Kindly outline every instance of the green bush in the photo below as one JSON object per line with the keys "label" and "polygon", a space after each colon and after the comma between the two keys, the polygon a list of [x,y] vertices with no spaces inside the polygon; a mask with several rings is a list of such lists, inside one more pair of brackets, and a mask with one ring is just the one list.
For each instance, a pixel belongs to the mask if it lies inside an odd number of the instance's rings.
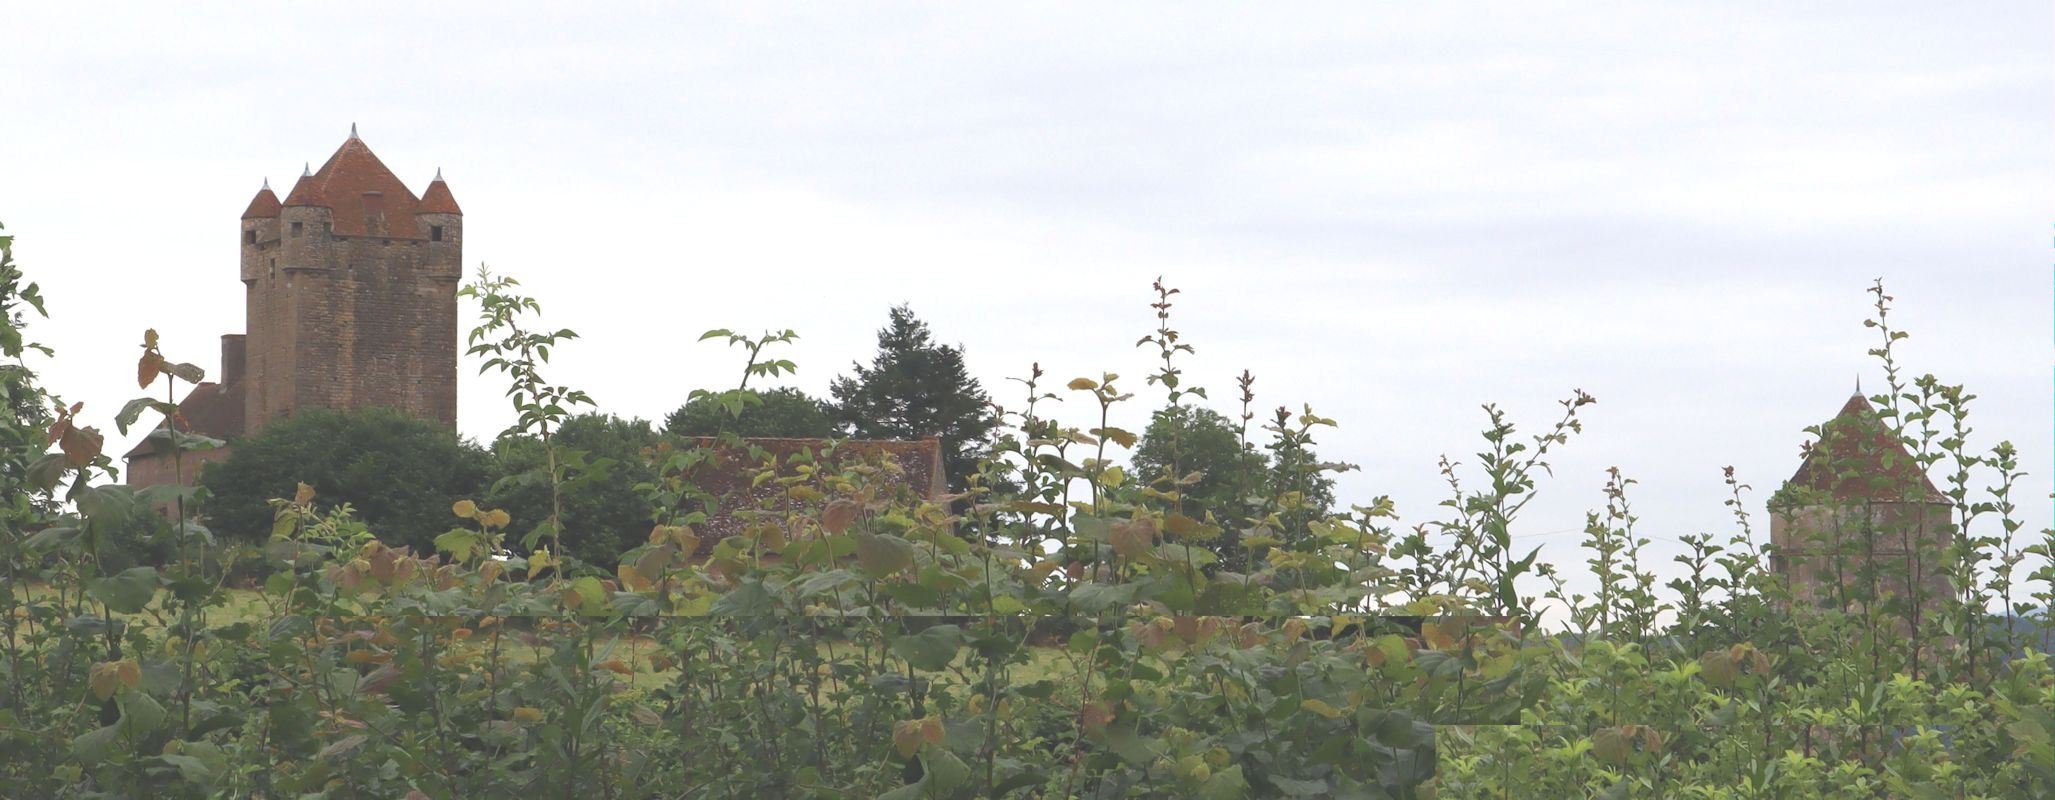
{"label": "green bush", "polygon": [[269,539],[275,518],[270,499],[293,497],[300,482],[312,486],[321,505],[347,504],[391,546],[411,546],[418,552],[432,552],[434,537],[451,527],[450,507],[455,500],[480,496],[487,484],[491,460],[486,452],[445,427],[392,409],[367,408],[344,411],[314,409],[269,423],[257,433],[232,442],[230,457],[204,468],[199,481],[209,493],[203,507],[204,518],[218,537],[246,543],[261,543]]}
{"label": "green bush", "polygon": [[682,437],[712,437],[724,433],[753,438],[827,438],[837,435],[828,405],[795,389],[782,387],[768,391],[744,390],[750,399],[744,399],[739,415],[728,414],[716,397],[702,397],[688,402],[666,417],[665,434]]}
{"label": "green bush", "polygon": [[[767,489],[748,526],[695,557],[694,496],[674,485],[706,455],[692,448],[667,453],[640,494],[663,524],[617,558],[570,565],[535,551],[505,560],[488,555],[514,521],[469,501],[414,509],[367,531],[282,482],[283,537],[308,554],[251,591],[229,592],[219,569],[182,553],[166,566],[113,569],[91,529],[117,526],[135,509],[108,480],[95,435],[79,434],[39,494],[70,482],[77,516],[44,515],[0,529],[0,547],[53,566],[0,592],[0,797],[206,797],[1245,798],[2034,798],[2055,797],[2055,669],[2012,628],[1987,625],[1993,606],[2022,617],[2045,614],[2055,576],[2046,540],[2015,549],[2010,446],[1969,457],[1958,442],[1923,450],[1993,478],[1960,516],[1967,538],[1939,564],[1963,591],[1936,601],[1938,632],[1903,626],[1902,605],[1854,594],[1818,608],[1799,603],[1765,558],[1732,476],[1737,529],[1727,544],[1693,536],[1688,578],[1662,588],[1642,569],[1626,480],[1615,475],[1584,543],[1604,586],[1597,598],[1529,590],[1555,570],[1513,544],[1548,453],[1579,431],[1580,391],[1553,426],[1527,437],[1492,409],[1476,471],[1428,521],[1402,528],[1391,504],[1376,500],[1344,518],[1308,508],[1300,487],[1254,498],[1247,573],[1213,570],[1211,507],[1185,505],[1117,468],[1107,451],[1134,438],[1104,425],[1104,410],[1131,397],[1107,375],[1068,383],[1091,428],[1023,414],[976,473],[1018,486],[954,511],[875,490],[874,464],[783,463],[754,477]],[[524,428],[553,435],[505,450],[540,449],[556,545],[578,546],[580,480],[603,471],[577,449],[626,451],[647,425],[567,414],[568,390],[545,386],[528,354],[567,336],[532,337],[520,325],[534,304],[500,283],[478,286],[516,383]],[[437,530],[437,553],[401,553],[373,539],[409,522]],[[1307,412],[1272,427],[1285,448],[1304,448],[1319,418]],[[1570,611],[1569,635],[1537,626],[1543,599]],[[1945,407],[1909,392],[1909,413]],[[1341,467],[1308,461],[1306,478]]]}
{"label": "green bush", "polygon": [[[627,420],[596,413],[569,418],[552,434],[554,443],[569,462],[567,479],[561,492],[564,553],[602,568],[611,568],[621,554],[647,541],[652,523],[651,505],[634,487],[654,479],[655,472],[645,451],[656,446],[661,438],[644,419]],[[508,511],[514,531],[525,533],[550,517],[551,499],[544,449],[539,438],[515,434],[501,437],[492,448],[495,482],[482,501],[486,507]]]}

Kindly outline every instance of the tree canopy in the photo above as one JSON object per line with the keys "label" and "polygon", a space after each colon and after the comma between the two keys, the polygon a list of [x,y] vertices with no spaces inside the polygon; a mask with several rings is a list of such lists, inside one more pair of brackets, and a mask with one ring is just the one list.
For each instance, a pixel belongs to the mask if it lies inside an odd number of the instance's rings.
{"label": "tree canopy", "polygon": [[770,390],[743,390],[754,402],[745,401],[739,416],[730,415],[714,397],[701,397],[688,402],[665,417],[665,432],[671,435],[702,437],[730,433],[747,438],[827,438],[836,435],[836,425],[829,405],[794,388],[783,387]]}
{"label": "tree canopy", "polygon": [[485,451],[444,426],[393,409],[367,408],[344,411],[313,409],[271,422],[257,433],[233,441],[229,458],[206,466],[199,479],[209,494],[202,508],[208,525],[219,535],[245,541],[265,541],[271,531],[274,514],[268,500],[294,497],[298,482],[313,486],[321,506],[350,503],[357,518],[377,530],[389,544],[413,546],[418,553],[433,552],[433,538],[451,527],[450,507],[455,500],[477,496],[486,485],[490,461]]}
{"label": "tree canopy", "polygon": [[[610,570],[619,555],[646,541],[652,523],[648,505],[637,492],[637,485],[654,479],[655,471],[642,451],[657,445],[661,438],[648,421],[591,412],[566,419],[551,436],[565,462],[566,479],[561,492],[563,507],[561,544],[566,554]],[[505,510],[512,517],[514,540],[548,518],[552,506],[542,441],[527,435],[506,435],[495,442],[492,450],[495,480],[483,502],[485,507]]]}
{"label": "tree canopy", "polygon": [[967,372],[961,347],[936,344],[928,325],[917,318],[907,305],[892,308],[888,325],[878,332],[878,353],[870,365],[854,364],[854,375],[837,378],[831,387],[837,424],[848,434],[860,438],[907,439],[940,438],[950,489],[961,490],[987,448],[998,421],[985,390]]}
{"label": "tree canopy", "polygon": [[1157,412],[1141,438],[1132,458],[1138,477],[1147,483],[1198,473],[1196,482],[1182,488],[1188,506],[1212,508],[1241,501],[1266,487],[1268,460],[1261,451],[1244,445],[1234,426],[1223,416],[1210,409],[1193,406],[1171,406]]}

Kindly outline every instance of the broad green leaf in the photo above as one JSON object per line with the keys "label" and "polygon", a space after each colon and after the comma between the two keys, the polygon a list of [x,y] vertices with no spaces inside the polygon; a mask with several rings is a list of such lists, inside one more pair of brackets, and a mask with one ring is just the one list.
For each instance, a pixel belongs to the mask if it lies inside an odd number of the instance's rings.
{"label": "broad green leaf", "polygon": [[109,530],[125,524],[135,511],[135,492],[126,486],[114,485],[104,485],[91,487],[75,495],[74,499],[81,514],[102,530]]}
{"label": "broad green leaf", "polygon": [[104,760],[110,753],[120,737],[120,729],[114,725],[108,725],[83,734],[73,739],[71,749],[74,757],[84,764],[92,765]]}
{"label": "broad green leaf", "polygon": [[1247,797],[1249,787],[1240,765],[1235,765],[1215,772],[1200,788],[1198,794],[1199,800],[1240,800]]}
{"label": "broad green leaf", "polygon": [[1269,775],[1268,780],[1284,795],[1294,797],[1315,797],[1328,796],[1332,793],[1326,781],[1316,780],[1297,779],[1274,775]]}
{"label": "broad green leaf", "polygon": [[169,754],[158,757],[163,761],[179,770],[181,779],[199,785],[204,785],[214,778],[214,769],[201,760],[192,756],[179,754]]}
{"label": "broad green leaf", "polygon": [[812,597],[836,591],[859,580],[857,575],[845,569],[837,569],[811,575],[797,585],[796,590],[800,597]]}
{"label": "broad green leaf", "polygon": [[613,608],[624,616],[656,616],[662,613],[659,602],[653,597],[645,593],[635,592],[614,592],[612,600]]}
{"label": "broad green leaf", "polygon": [[920,800],[924,795],[925,780],[911,784],[903,785],[888,792],[878,795],[878,800]]}
{"label": "broad green leaf", "polygon": [[603,614],[608,606],[609,600],[605,587],[598,578],[588,575],[573,580],[570,584],[570,589],[580,597],[578,609],[581,613],[589,615]]}
{"label": "broad green leaf", "polygon": [[926,769],[925,779],[937,794],[945,796],[966,781],[970,775],[970,768],[957,756],[945,748],[930,747],[920,756]]}
{"label": "broad green leaf", "polygon": [[117,700],[121,710],[121,725],[126,736],[141,736],[157,729],[164,721],[166,714],[165,710],[159,702],[147,693],[139,691],[130,691],[119,694]]}
{"label": "broad green leaf", "polygon": [[468,529],[452,529],[434,538],[434,544],[438,551],[450,553],[452,558],[458,562],[466,562],[482,542],[481,534],[477,531]]}
{"label": "broad green leaf", "polygon": [[722,595],[712,605],[709,614],[716,616],[749,616],[769,613],[773,608],[773,598],[759,579],[746,579],[736,588]]}
{"label": "broad green leaf", "polygon": [[901,635],[889,645],[892,653],[907,661],[909,665],[916,669],[935,671],[946,668],[955,657],[963,642],[960,628],[955,625],[936,625],[916,634]]}
{"label": "broad green leaf", "polygon": [[86,584],[86,594],[107,605],[110,610],[122,613],[138,613],[150,602],[158,587],[157,571],[151,567],[133,567],[114,576],[89,580]]}
{"label": "broad green leaf", "polygon": [[1072,589],[1068,596],[1075,610],[1083,614],[1094,615],[1132,602],[1137,588],[1134,584],[1117,584],[1085,583]]}
{"label": "broad green leaf", "polygon": [[888,534],[877,534],[859,533],[856,537],[856,551],[860,565],[866,574],[874,578],[882,578],[904,569],[913,562],[914,550],[912,543],[902,538]]}

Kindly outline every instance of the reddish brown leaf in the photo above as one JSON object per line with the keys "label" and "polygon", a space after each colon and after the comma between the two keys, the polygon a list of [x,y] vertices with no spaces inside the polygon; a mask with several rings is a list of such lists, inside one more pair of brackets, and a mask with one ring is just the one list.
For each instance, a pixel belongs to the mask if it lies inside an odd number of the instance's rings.
{"label": "reddish brown leaf", "polygon": [[822,513],[822,527],[831,533],[839,534],[848,529],[856,518],[860,510],[860,505],[853,500],[845,499],[838,499],[829,503]]}
{"label": "reddish brown leaf", "polygon": [[139,387],[147,388],[156,380],[161,371],[164,360],[161,355],[151,351],[144,354],[138,362],[137,378]]}

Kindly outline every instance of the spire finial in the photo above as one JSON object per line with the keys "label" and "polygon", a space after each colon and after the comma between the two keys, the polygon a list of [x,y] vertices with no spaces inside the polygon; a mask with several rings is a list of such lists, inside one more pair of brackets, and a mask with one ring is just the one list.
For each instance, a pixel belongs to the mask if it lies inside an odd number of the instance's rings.
{"label": "spire finial", "polygon": [[432,182],[440,182],[444,181],[442,173],[439,166]]}
{"label": "spire finial", "polygon": [[1860,372],[1856,377],[1855,388],[1854,392],[1855,396],[1862,396],[1860,380]]}
{"label": "spire finial", "polygon": [[267,176],[263,181],[261,191],[271,191],[271,187],[269,185]]}
{"label": "spire finial", "polygon": [[359,138],[356,123],[352,122],[349,137],[352,140],[356,140]]}
{"label": "spire finial", "polygon": [[310,162],[305,162],[302,178],[311,177],[311,166]]}

